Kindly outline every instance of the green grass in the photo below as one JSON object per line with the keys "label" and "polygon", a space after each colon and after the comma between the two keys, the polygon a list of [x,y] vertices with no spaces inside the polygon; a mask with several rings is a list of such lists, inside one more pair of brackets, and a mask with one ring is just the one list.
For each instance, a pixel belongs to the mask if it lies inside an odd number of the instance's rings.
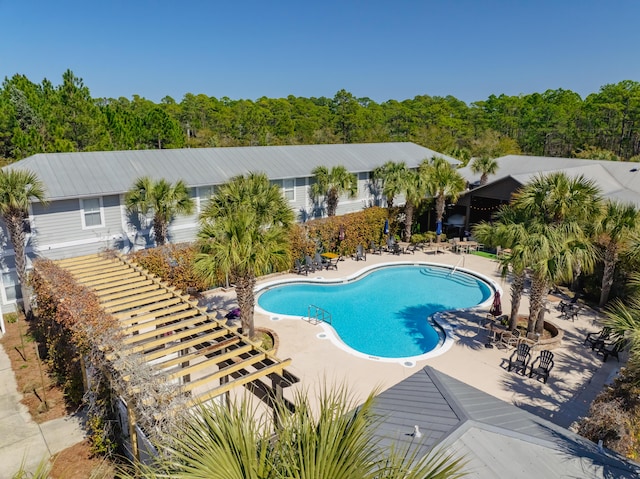
{"label": "green grass", "polygon": [[496,259],[496,255],[495,254],[482,251],[474,251],[470,253],[476,255],[483,257],[492,259]]}

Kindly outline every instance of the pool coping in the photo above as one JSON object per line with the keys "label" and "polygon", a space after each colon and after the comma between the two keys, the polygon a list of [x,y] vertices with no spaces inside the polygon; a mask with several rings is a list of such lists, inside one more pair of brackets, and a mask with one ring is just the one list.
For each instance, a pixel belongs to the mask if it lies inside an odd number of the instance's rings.
{"label": "pool coping", "polygon": [[394,358],[374,356],[355,350],[342,341],[331,325],[320,321],[323,331],[315,336],[321,340],[329,339],[335,346],[353,356],[374,361],[390,363],[398,363],[407,368],[415,367],[417,362],[442,355],[451,348],[455,340],[455,331],[457,324],[450,320],[450,313],[479,310],[488,308],[492,303],[495,292],[503,293],[502,289],[498,283],[485,275],[466,268],[425,261],[393,261],[367,266],[345,277],[334,279],[328,279],[321,276],[290,277],[266,282],[257,286],[255,290],[256,303],[254,308],[257,312],[268,317],[270,321],[291,320],[297,320],[308,321],[309,317],[275,314],[260,307],[257,302],[258,297],[261,292],[272,287],[292,283],[338,284],[342,284],[354,281],[374,270],[392,266],[428,266],[455,271],[460,271],[480,279],[489,285],[493,292],[488,299],[481,303],[472,307],[452,310],[445,310],[434,313],[430,318],[443,330],[445,337],[444,342],[429,352],[419,355]]}

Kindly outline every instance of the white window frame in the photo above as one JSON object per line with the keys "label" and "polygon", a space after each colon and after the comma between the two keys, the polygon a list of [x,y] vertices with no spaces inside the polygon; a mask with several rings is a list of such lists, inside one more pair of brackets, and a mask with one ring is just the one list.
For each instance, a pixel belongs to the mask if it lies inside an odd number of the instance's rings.
{"label": "white window frame", "polygon": [[[206,205],[207,202],[216,194],[217,190],[216,185],[210,185],[206,186],[197,187],[197,195],[198,201],[197,205],[198,209],[198,212],[202,212],[202,210]],[[203,198],[201,191],[206,189],[210,189],[210,197]]]}
{"label": "white window frame", "polygon": [[12,305],[17,304],[17,299],[7,300],[6,290],[7,286],[4,281],[4,274],[16,273],[16,282],[11,286],[16,288],[16,297],[20,294],[19,286],[19,282],[17,279],[17,273],[15,268],[5,268],[0,270],[1,275],[0,278],[0,297],[2,304],[7,305]]}
{"label": "white window frame", "polygon": [[[80,199],[80,209],[82,225],[82,230],[101,228],[105,227],[105,217],[104,212],[103,201],[102,197],[88,197],[90,198]],[[95,200],[96,198],[99,202],[100,224],[96,225],[86,226],[86,214],[84,206],[85,201],[90,200]],[[89,212],[94,214],[94,211]]]}
{"label": "white window frame", "polygon": [[[290,202],[296,202],[296,178],[288,178],[284,179],[272,180],[272,184],[276,185],[281,189],[281,193],[286,200]],[[292,193],[292,198],[287,198],[287,194],[288,192]],[[291,182],[291,186],[286,186],[286,182]]]}

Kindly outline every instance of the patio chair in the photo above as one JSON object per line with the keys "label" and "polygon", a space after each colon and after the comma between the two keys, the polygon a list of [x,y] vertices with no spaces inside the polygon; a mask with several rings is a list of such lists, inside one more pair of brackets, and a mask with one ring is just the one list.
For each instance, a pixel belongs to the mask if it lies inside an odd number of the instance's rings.
{"label": "patio chair", "polygon": [[541,377],[546,385],[550,372],[554,365],[554,360],[553,362],[554,354],[550,351],[546,350],[542,350],[539,355],[532,363],[530,368],[529,377],[533,377],[534,373],[539,379]]}
{"label": "patio chair", "polygon": [[520,340],[520,330],[516,329],[511,330],[503,332],[500,337],[500,342],[504,344],[508,347],[515,347],[519,344]]}
{"label": "patio chair", "polygon": [[400,255],[402,253],[402,249],[398,243],[396,242],[394,238],[389,238],[387,241],[387,251],[392,254]]}
{"label": "patio chair", "polygon": [[295,262],[293,271],[297,273],[298,274],[303,274],[307,275],[308,274],[308,270],[305,265],[302,264],[299,259],[295,259]]}
{"label": "patio chair", "polygon": [[382,246],[376,245],[374,241],[372,240],[370,244],[370,250],[371,254],[382,254],[383,250]]}
{"label": "patio chair", "polygon": [[526,337],[521,337],[520,340],[521,343],[524,343],[530,346],[532,350],[537,346],[539,341],[540,335],[536,333],[527,333]]}
{"label": "patio chair", "polygon": [[526,370],[530,360],[531,359],[530,348],[527,344],[520,343],[510,356],[509,360],[508,369],[509,372],[514,368],[516,373],[521,369],[523,377],[526,373]]}
{"label": "patio chair", "polygon": [[568,304],[564,309],[562,313],[562,317],[567,320],[572,319],[570,320],[574,321],[578,319],[578,315],[582,309],[582,306],[578,305],[570,304]]}
{"label": "patio chair", "polygon": [[597,354],[601,354],[603,357],[603,362],[606,362],[609,356],[615,357],[619,363],[619,353],[625,349],[627,345],[627,340],[619,340],[614,342],[610,343],[603,341],[599,346],[597,350]]}
{"label": "patio chair", "polygon": [[312,272],[312,273],[316,271],[316,268],[312,259],[309,255],[306,255],[305,258],[305,267],[307,268],[308,272]]}
{"label": "patio chair", "polygon": [[356,248],[356,252],[351,256],[357,261],[361,260],[366,261],[366,254],[364,248],[361,244],[358,244]]}
{"label": "patio chair", "polygon": [[321,270],[327,266],[327,259],[322,257],[320,253],[316,252],[313,261],[314,265],[317,269]]}
{"label": "patio chair", "polygon": [[589,345],[592,350],[599,348],[605,341],[609,339],[611,332],[611,327],[603,327],[600,331],[588,333],[584,341],[584,345]]}

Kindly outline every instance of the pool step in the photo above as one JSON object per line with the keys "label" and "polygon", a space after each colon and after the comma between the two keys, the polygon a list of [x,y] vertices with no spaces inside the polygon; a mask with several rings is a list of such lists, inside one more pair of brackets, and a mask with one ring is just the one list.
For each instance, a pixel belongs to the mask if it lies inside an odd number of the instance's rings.
{"label": "pool step", "polygon": [[453,271],[449,269],[439,268],[433,268],[425,267],[420,270],[421,274],[427,276],[445,279],[455,282],[464,286],[477,287],[478,283],[478,280],[469,274],[458,271]]}

